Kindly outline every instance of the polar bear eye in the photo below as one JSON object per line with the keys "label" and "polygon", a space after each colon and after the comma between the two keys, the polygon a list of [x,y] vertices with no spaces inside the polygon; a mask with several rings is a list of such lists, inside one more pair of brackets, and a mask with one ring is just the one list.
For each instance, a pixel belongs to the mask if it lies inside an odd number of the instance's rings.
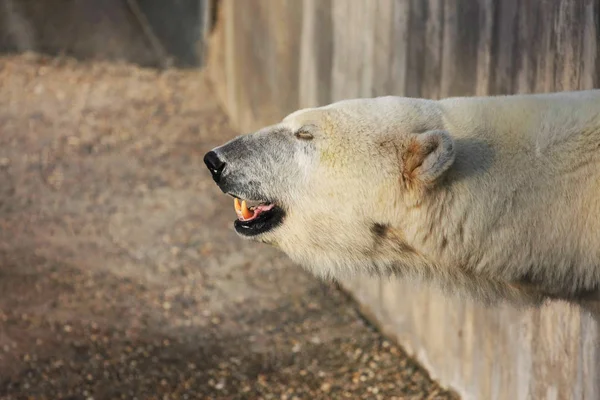
{"label": "polar bear eye", "polygon": [[312,140],[314,137],[310,132],[304,129],[299,129],[301,130],[296,131],[295,136],[297,138],[303,140]]}

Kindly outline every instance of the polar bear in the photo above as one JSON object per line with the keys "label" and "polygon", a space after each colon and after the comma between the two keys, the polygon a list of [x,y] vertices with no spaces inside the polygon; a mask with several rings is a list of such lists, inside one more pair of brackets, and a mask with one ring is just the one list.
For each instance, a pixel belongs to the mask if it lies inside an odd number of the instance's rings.
{"label": "polar bear", "polygon": [[600,90],[545,94],[460,98],[433,100],[397,97],[345,100],[323,107],[298,110],[275,125],[239,137],[207,153],[204,160],[221,190],[233,197],[237,216],[234,229],[243,237],[274,245],[295,261],[322,277],[338,278],[357,273],[418,278],[486,302],[507,299],[519,302],[539,302],[548,298],[577,299],[596,292],[600,283]]}

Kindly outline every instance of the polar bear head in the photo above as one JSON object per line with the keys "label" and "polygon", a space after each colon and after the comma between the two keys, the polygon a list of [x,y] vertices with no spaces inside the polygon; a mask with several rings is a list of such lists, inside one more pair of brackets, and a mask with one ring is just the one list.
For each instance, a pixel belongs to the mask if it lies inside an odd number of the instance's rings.
{"label": "polar bear head", "polygon": [[393,265],[399,254],[411,255],[410,245],[401,237],[403,218],[408,208],[413,207],[434,188],[454,161],[454,143],[449,134],[442,129],[442,121],[435,102],[396,97],[342,101],[325,107],[300,110],[289,115],[280,123],[237,138],[207,153],[204,160],[221,190],[233,197],[237,216],[233,226],[240,236],[277,246],[292,258],[320,275],[335,276],[344,271],[367,269],[379,273]]}

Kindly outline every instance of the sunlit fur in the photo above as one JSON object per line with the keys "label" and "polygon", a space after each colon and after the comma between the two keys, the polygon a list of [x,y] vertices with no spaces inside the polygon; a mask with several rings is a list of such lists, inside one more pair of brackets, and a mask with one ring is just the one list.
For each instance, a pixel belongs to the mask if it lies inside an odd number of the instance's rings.
{"label": "sunlit fur", "polygon": [[[246,184],[253,182],[252,196],[273,199],[288,212],[282,225],[254,239],[275,245],[300,264],[321,277],[341,277],[351,272],[422,278],[451,291],[468,294],[484,302],[500,299],[537,302],[547,297],[574,298],[597,289],[600,282],[600,90],[542,95],[445,99],[438,101],[391,97],[342,101],[325,107],[297,111],[276,125],[237,139],[245,146],[225,145],[214,150],[228,161],[225,172],[240,194],[250,194]],[[300,129],[311,131],[313,140],[301,140],[293,134]]]}

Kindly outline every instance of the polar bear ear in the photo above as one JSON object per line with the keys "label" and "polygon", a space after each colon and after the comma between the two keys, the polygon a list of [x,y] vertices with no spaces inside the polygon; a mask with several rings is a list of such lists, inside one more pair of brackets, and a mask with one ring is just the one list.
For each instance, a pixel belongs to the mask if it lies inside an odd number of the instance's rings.
{"label": "polar bear ear", "polygon": [[412,184],[417,184],[419,183],[427,185],[434,183],[452,164],[455,158],[455,150],[454,141],[447,131],[439,130],[433,130],[422,133],[413,134],[409,137],[407,146],[404,154],[402,158],[403,164],[403,169],[402,174],[407,183]]}

